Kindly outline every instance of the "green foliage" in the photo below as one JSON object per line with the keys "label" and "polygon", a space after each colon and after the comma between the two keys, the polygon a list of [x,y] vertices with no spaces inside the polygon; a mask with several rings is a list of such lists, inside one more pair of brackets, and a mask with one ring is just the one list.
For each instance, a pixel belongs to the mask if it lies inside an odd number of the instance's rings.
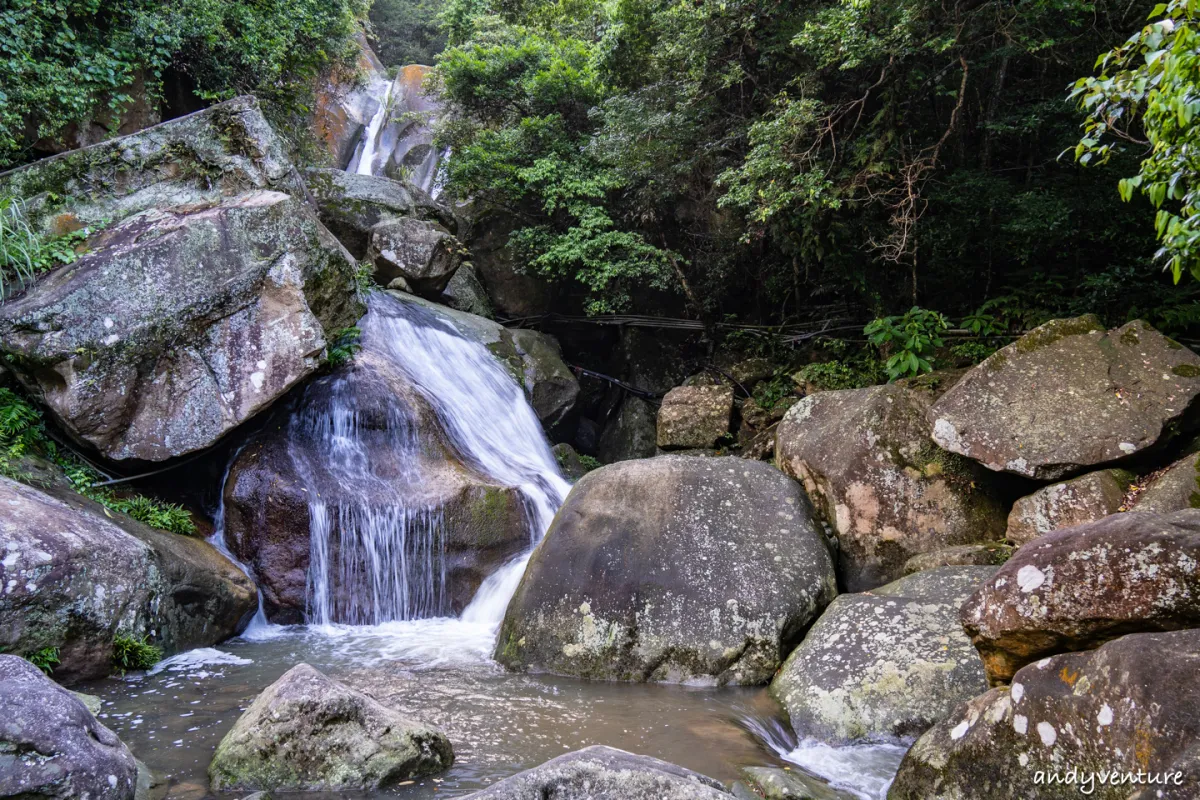
{"label": "green foliage", "polygon": [[914,306],[902,316],[891,316],[874,320],[864,328],[864,333],[872,344],[888,357],[884,367],[889,379],[893,381],[903,377],[911,377],[933,370],[932,359],[935,350],[945,344],[941,336],[950,326],[943,314]]}
{"label": "green foliage", "polygon": [[33,281],[38,274],[45,272],[59,265],[72,263],[77,257],[76,246],[87,238],[92,232],[88,227],[62,236],[50,237],[39,235],[29,223],[23,203],[16,197],[4,196],[0,198],[0,300]]}
{"label": "green foliage", "polygon": [[360,339],[362,331],[357,327],[349,327],[336,330],[331,334],[331,339],[325,364],[330,368],[337,368],[350,361],[355,353],[361,349]]}
{"label": "green foliage", "polygon": [[305,96],[304,86],[332,61],[348,54],[349,37],[366,11],[367,0],[184,0],[165,4],[154,0],[25,0],[0,6],[0,167],[19,160],[39,140],[60,136],[69,125],[95,123],[115,129],[123,112],[136,105],[142,92],[153,104],[162,99],[165,77],[193,86],[199,97],[215,100],[251,92],[270,103],[292,106]]}
{"label": "green foliage", "polygon": [[115,669],[122,674],[130,670],[146,670],[162,660],[163,655],[160,648],[151,644],[145,636],[137,638],[119,633],[114,639],[113,644],[112,663]]}
{"label": "green foliage", "polygon": [[854,360],[835,359],[830,361],[809,363],[792,376],[796,382],[821,391],[862,388],[884,382],[887,378],[879,361],[862,359]]}
{"label": "green foliage", "polygon": [[369,17],[373,30],[374,48],[385,65],[432,64],[436,56],[446,45],[446,35],[440,24],[439,18],[444,4],[443,0],[373,0]]}
{"label": "green foliage", "polygon": [[1194,152],[1200,145],[1200,34],[1195,17],[1199,5],[1196,0],[1174,0],[1156,5],[1149,17],[1153,20],[1121,45],[1101,55],[1094,66],[1101,74],[1077,81],[1070,95],[1087,114],[1084,135],[1074,149],[1075,158],[1082,164],[1107,162],[1115,151],[1130,143],[1144,150],[1137,174],[1119,181],[1119,195],[1128,203],[1136,191],[1147,198],[1156,210],[1155,229],[1161,246],[1157,253],[1177,282],[1185,271],[1200,280],[1200,180]]}
{"label": "green foliage", "polygon": [[374,278],[374,265],[369,261],[364,261],[358,265],[355,274],[355,281],[358,293],[364,298],[377,288]]}
{"label": "green foliage", "polygon": [[68,453],[62,452],[47,433],[42,414],[24,399],[9,389],[0,388],[0,474],[13,479],[27,481],[31,478],[20,466],[26,456],[39,456],[57,464],[76,491],[111,510],[123,513],[150,526],[175,533],[190,535],[197,531],[190,512],[178,505],[155,500],[140,495],[120,496],[106,488],[92,486],[103,479],[97,472]]}
{"label": "green foliage", "polygon": [[599,468],[602,466],[601,462],[594,457],[584,454],[579,454],[578,457],[580,463],[584,468],[586,473]]}
{"label": "green foliage", "polygon": [[972,365],[980,363],[996,351],[998,347],[979,341],[967,341],[955,345],[950,348],[950,354],[954,357]]}
{"label": "green foliage", "polygon": [[26,659],[45,674],[50,675],[61,662],[59,648],[55,647],[45,647],[25,656]]}
{"label": "green foliage", "polygon": [[753,397],[758,406],[767,410],[771,410],[785,398],[794,395],[795,382],[790,374],[785,370],[777,370],[770,379],[762,381],[754,388]]}

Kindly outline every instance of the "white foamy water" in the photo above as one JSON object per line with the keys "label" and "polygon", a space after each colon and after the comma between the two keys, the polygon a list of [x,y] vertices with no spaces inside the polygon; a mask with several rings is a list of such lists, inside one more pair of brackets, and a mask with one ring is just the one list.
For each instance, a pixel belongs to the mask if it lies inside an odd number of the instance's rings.
{"label": "white foamy water", "polygon": [[376,164],[380,134],[389,116],[393,86],[392,82],[388,81],[381,96],[379,106],[368,125],[347,169],[348,172],[365,175],[371,175],[376,174]]}

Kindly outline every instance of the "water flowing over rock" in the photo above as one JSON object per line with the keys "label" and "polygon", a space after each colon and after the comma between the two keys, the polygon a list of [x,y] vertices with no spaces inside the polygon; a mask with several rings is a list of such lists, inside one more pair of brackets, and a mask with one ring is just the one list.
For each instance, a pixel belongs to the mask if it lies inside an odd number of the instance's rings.
{"label": "water flowing over rock", "polygon": [[1200,510],[1188,510],[1168,515],[1132,512],[1111,516],[1097,522],[1049,533],[1020,548],[1012,558],[961,607],[962,623],[981,654],[993,685],[1009,680],[1023,665],[1056,653],[1092,648],[1125,633],[1158,631],[1200,626]]}
{"label": "water flowing over rock", "polygon": [[61,662],[54,672],[59,681],[71,682],[102,677],[110,672],[114,637],[119,633],[137,636],[149,634],[169,654],[194,647],[210,645],[236,634],[248,623],[256,605],[255,587],[234,565],[203,541],[152,529],[124,517],[110,514],[93,502],[68,490],[52,495],[0,477],[0,500],[7,512],[0,516],[0,540],[4,555],[0,563],[0,584],[7,588],[0,596],[0,643],[7,651],[28,654],[47,647],[58,647]]}
{"label": "water flowing over rock", "polygon": [[225,486],[225,542],[260,577],[267,614],[273,621],[366,624],[450,614],[464,609],[485,577],[538,540],[567,490],[532,409],[524,400],[521,387],[489,351],[419,303],[376,292],[362,324],[364,348],[349,365],[309,386],[285,421],[267,430],[240,451]]}
{"label": "water flowing over rock", "polygon": [[[1060,655],[1026,666],[1015,675],[1011,686],[999,687],[966,702],[917,740],[906,756],[888,796],[889,800],[992,800],[996,797],[1065,799],[1087,796],[1105,800],[1195,797],[1195,770],[1180,777],[1188,784],[1163,786],[1163,775],[1195,761],[1195,743],[1200,735],[1200,684],[1194,679],[1200,667],[1200,630],[1128,635],[1091,652]],[[1141,774],[1142,786],[1124,778],[1124,773]],[[1148,773],[1159,777],[1155,786],[1144,785]],[[1049,783],[1055,775],[1075,783]],[[1122,775],[1102,783],[1101,776]]]}
{"label": "water flowing over rock", "polygon": [[138,771],[134,757],[116,735],[98,722],[79,699],[47,678],[27,660],[11,655],[0,655],[0,797],[35,798],[42,800],[134,800]]}
{"label": "water flowing over rock", "polygon": [[993,567],[942,567],[909,576],[865,594],[842,594],[836,598],[807,633],[771,683],[771,692],[789,713],[793,729],[824,740],[888,739],[918,735],[943,718],[959,703],[988,689],[982,662],[958,621],[958,606],[994,571]]}
{"label": "water flowing over rock", "polygon": [[[354,292],[354,263],[303,201],[303,187],[252,100],[236,100],[138,134],[41,162],[0,178],[0,189],[26,195],[37,225],[78,227],[107,217],[113,224],[88,239],[88,253],[48,274],[0,308],[0,342],[18,378],[47,407],[70,434],[112,460],[161,461],[206,448],[318,369],[329,331],[351,324],[361,309]],[[57,206],[52,193],[70,198]]]}
{"label": "water flowing over rock", "polygon": [[560,756],[532,769],[507,778],[484,790],[467,796],[467,800],[528,800],[532,798],[553,798],[557,800],[727,800],[731,797],[720,783],[705,776],[670,763],[605,746],[594,746]]}
{"label": "water flowing over rock", "polygon": [[836,530],[840,546],[838,557],[839,577],[848,591],[863,591],[903,576],[905,563],[915,555],[955,546],[995,541],[1003,537],[1006,513],[985,472],[963,458],[938,449],[930,440],[926,411],[955,375],[935,374],[914,380],[853,390],[818,392],[805,398],[791,408],[777,429],[776,455],[781,470],[801,481],[817,508]]}
{"label": "water flowing over rock", "polygon": [[508,668],[541,670],[593,679],[754,684],[768,681],[796,638],[836,594],[831,557],[800,487],[766,464],[739,459],[665,456],[610,465],[589,473],[575,485],[543,541],[535,551],[505,617],[497,644],[496,659]]}
{"label": "water flowing over rock", "polygon": [[1089,473],[1070,480],[1045,487],[1032,494],[1017,501],[1009,515],[1006,539],[1018,547],[1056,529],[1093,522],[1120,510],[1126,493],[1135,476],[1127,471],[1113,469]]}
{"label": "water flowing over rock", "polygon": [[1087,468],[1119,461],[1168,440],[1176,428],[1194,423],[1189,412],[1200,389],[1200,357],[1144,322],[1135,321],[1106,333],[1096,316],[1051,321],[993,354],[950,389],[934,405],[929,414],[935,440],[943,448],[971,458],[993,470],[1009,472],[1040,480],[1058,480]]}
{"label": "water flowing over rock", "polygon": [[214,791],[240,789],[297,790],[302,791],[379,790],[407,779],[435,774],[449,768],[455,759],[451,744],[440,731],[390,710],[368,696],[332,680],[307,664],[298,664],[260,694],[220,743],[208,771]]}
{"label": "water flowing over rock", "polygon": [[378,96],[378,104],[346,168],[348,172],[366,175],[381,175],[409,182],[436,197],[440,190],[439,169],[445,154],[434,145],[432,123],[442,109],[437,98],[424,92],[423,83],[431,68],[423,65],[408,65],[401,68],[393,82],[384,87]]}
{"label": "water flowing over rock", "polygon": [[330,161],[340,168],[348,164],[361,142],[363,132],[380,111],[383,99],[391,84],[386,69],[368,43],[364,34],[360,32],[355,36],[358,52],[353,66],[337,65],[316,82],[311,120],[312,131],[323,145]]}

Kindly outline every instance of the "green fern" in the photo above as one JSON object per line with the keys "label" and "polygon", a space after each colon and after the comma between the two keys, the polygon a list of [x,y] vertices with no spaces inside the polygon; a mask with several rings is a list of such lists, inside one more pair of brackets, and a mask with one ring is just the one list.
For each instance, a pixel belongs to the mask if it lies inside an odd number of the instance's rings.
{"label": "green fern", "polygon": [[143,670],[148,669],[161,660],[163,656],[161,649],[149,643],[146,636],[138,638],[126,635],[118,635],[114,638],[113,645],[112,663],[115,669],[123,674],[129,670]]}

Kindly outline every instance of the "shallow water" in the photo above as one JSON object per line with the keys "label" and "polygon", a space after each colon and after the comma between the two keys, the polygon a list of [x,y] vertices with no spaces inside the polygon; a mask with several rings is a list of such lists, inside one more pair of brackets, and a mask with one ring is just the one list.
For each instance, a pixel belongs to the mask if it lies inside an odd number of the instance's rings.
{"label": "shallow water", "polygon": [[880,798],[904,748],[829,748],[809,742],[798,747],[774,716],[775,708],[763,689],[716,689],[673,686],[583,682],[559,677],[507,673],[488,659],[496,627],[451,618],[389,623],[371,628],[259,628],[254,636],[187,653],[164,662],[153,673],[114,678],[80,688],[103,698],[102,721],[120,735],[134,753],[167,780],[169,798],[208,799],[206,769],[217,744],[256,695],[295,663],[305,662],[405,713],[441,728],[455,745],[456,764],[446,773],[374,794],[346,793],[302,796],[317,798],[397,797],[410,798],[458,797],[566,752],[594,744],[604,744],[674,762],[726,782],[736,779],[739,766],[784,764],[786,758],[874,800]]}

